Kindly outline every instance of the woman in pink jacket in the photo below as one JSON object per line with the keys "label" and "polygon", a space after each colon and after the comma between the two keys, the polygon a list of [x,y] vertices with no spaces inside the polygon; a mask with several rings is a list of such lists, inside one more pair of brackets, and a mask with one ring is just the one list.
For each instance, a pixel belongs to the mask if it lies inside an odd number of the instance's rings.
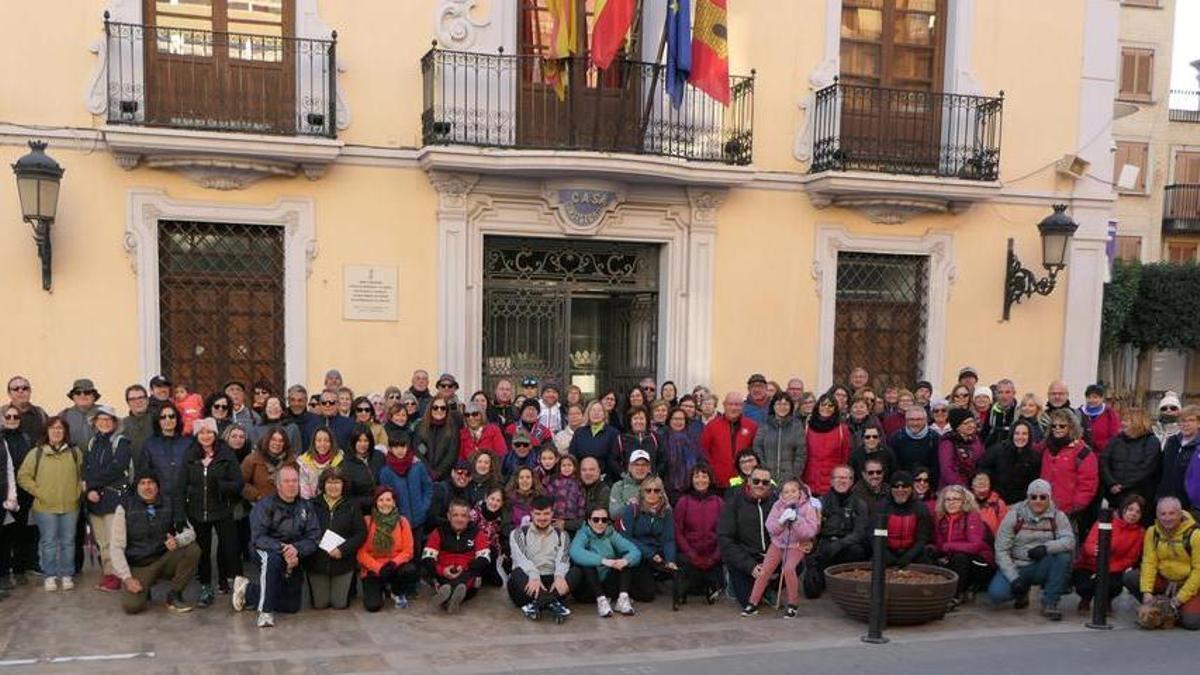
{"label": "woman in pink jacket", "polygon": [[939,495],[935,512],[934,543],[936,561],[939,565],[955,572],[958,576],[958,586],[956,596],[952,601],[952,607],[956,607],[970,598],[974,592],[985,588],[996,571],[994,550],[987,540],[987,527],[981,517],[974,497],[966,487],[959,485],[951,485],[942,489]]}
{"label": "woman in pink jacket", "polygon": [[782,564],[782,575],[788,598],[784,616],[788,618],[796,618],[800,591],[797,567],[812,548],[812,541],[820,529],[820,512],[811,499],[809,489],[798,481],[790,480],[783,484],[779,499],[774,503],[765,525],[773,543],[768,548],[753,587],[748,604],[742,611],[742,616],[749,616],[757,613],[757,608],[776,569]]}

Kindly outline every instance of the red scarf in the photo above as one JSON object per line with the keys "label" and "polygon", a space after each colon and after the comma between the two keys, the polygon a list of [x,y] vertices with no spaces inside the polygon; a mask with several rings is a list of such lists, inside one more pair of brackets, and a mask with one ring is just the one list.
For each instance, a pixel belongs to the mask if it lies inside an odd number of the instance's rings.
{"label": "red scarf", "polygon": [[396,457],[394,453],[388,452],[386,458],[387,466],[391,468],[397,475],[402,477],[406,476],[413,464],[414,460],[414,456],[410,449],[402,458]]}

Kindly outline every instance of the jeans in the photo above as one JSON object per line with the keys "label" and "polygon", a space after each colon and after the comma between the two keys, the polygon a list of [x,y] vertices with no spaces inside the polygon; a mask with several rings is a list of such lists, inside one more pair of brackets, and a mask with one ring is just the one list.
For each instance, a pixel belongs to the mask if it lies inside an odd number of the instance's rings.
{"label": "jeans", "polygon": [[[1042,586],[1042,605],[1056,605],[1065,590],[1072,561],[1072,554],[1068,552],[1048,554],[1040,560],[1022,567],[1018,568],[1018,576],[1033,585]],[[998,572],[992,579],[988,589],[989,598],[993,604],[1003,603],[1014,598],[1009,580],[1002,572]]]}
{"label": "jeans", "polygon": [[40,539],[39,544],[40,563],[43,573],[48,577],[69,577],[75,574],[74,548],[76,528],[79,517],[79,510],[72,510],[65,513],[49,513],[37,511],[32,512],[33,518],[39,530]]}

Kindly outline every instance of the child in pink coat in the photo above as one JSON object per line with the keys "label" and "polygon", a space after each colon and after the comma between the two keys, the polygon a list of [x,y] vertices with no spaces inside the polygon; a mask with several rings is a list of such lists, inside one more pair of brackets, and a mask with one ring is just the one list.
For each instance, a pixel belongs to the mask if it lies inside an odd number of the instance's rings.
{"label": "child in pink coat", "polygon": [[772,544],[767,551],[749,599],[750,606],[756,608],[760,602],[774,571],[782,564],[783,581],[787,594],[786,618],[795,618],[800,592],[797,568],[811,548],[811,542],[818,533],[820,525],[820,514],[817,506],[810,497],[809,489],[797,480],[789,480],[783,484],[779,498],[771,509],[766,525]]}
{"label": "child in pink coat", "polygon": [[183,426],[183,435],[191,436],[193,423],[201,418],[203,411],[203,398],[197,393],[190,392],[185,384],[180,383],[175,386],[174,393],[174,401],[180,415]]}

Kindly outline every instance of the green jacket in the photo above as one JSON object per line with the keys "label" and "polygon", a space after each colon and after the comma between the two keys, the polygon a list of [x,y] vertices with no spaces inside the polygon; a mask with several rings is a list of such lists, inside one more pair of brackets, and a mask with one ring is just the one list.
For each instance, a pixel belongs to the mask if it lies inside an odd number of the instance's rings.
{"label": "green jacket", "polygon": [[624,510],[630,502],[636,500],[639,496],[641,483],[632,478],[627,472],[621,478],[611,486],[608,508],[610,517],[615,521],[620,520]]}
{"label": "green jacket", "polygon": [[82,454],[76,447],[63,445],[56,450],[47,445],[39,445],[30,450],[23,461],[17,476],[18,485],[34,497],[33,510],[38,512],[60,514],[78,510],[80,505],[82,472]]}
{"label": "green jacket", "polygon": [[603,535],[597,535],[589,525],[584,525],[575,535],[570,548],[570,558],[574,564],[584,567],[595,567],[601,580],[607,576],[609,568],[602,564],[602,560],[622,558],[626,560],[630,568],[637,566],[641,560],[641,554],[637,546],[609,526]]}

